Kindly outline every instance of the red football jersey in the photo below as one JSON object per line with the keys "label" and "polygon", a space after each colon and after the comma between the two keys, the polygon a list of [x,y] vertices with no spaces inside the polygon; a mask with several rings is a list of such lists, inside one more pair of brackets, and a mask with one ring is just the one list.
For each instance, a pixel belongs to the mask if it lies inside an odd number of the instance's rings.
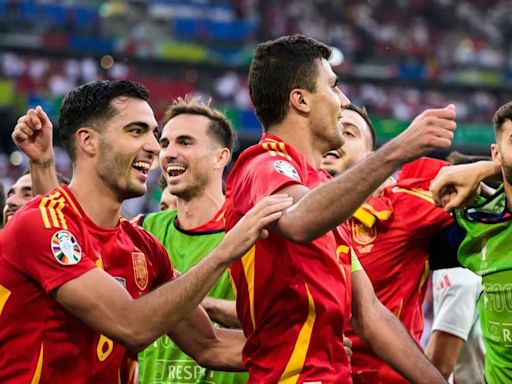
{"label": "red football jersey", "polygon": [[[350,381],[350,372],[348,359],[344,351],[342,340],[344,326],[350,315],[350,252],[337,229],[305,245],[294,243],[272,231],[267,239],[257,241],[254,247],[241,259],[229,267],[237,298],[237,310],[247,341],[243,354],[245,364],[249,371],[249,383],[304,382],[338,383]],[[243,152],[231,172],[227,184],[226,229],[231,229],[241,217],[264,196],[270,195],[290,185],[302,184],[312,189],[329,178],[325,172],[316,170],[300,153],[274,136],[264,135],[260,143]]]}
{"label": "red football jersey", "polygon": [[4,230],[3,251],[0,256],[0,383],[115,383],[132,381],[134,372],[125,367],[130,357],[124,347],[93,330],[76,318],[51,297],[51,292],[63,284],[94,268],[102,267],[125,287],[134,298],[141,296],[157,286],[173,278],[173,271],[166,251],[153,236],[122,218],[116,228],[101,228],[94,224],[85,214],[67,187],[60,186],[47,195],[35,198],[14,215]]}
{"label": "red football jersey", "polygon": [[[434,205],[429,189],[430,180],[448,163],[435,159],[422,158],[405,166],[394,186],[387,187],[379,197],[369,198],[346,225],[352,237],[352,245],[364,269],[370,278],[378,298],[385,306],[401,320],[416,342],[419,342],[423,329],[422,305],[426,289],[426,284],[429,274],[429,244],[431,236],[449,225],[452,221],[451,215]],[[373,352],[351,329],[345,333],[353,342],[352,368],[354,383],[405,383],[408,382],[378,358]]]}

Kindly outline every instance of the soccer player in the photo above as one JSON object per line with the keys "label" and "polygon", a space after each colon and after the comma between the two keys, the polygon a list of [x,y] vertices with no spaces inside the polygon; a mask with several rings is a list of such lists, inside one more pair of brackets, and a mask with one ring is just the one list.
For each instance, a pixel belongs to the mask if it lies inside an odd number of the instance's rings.
{"label": "soccer player", "polygon": [[[198,98],[177,99],[169,108],[164,117],[161,141],[160,163],[163,175],[163,182],[176,201],[177,209],[146,215],[141,215],[134,220],[159,239],[165,246],[170,256],[174,268],[181,272],[187,271],[219,244],[224,235],[224,196],[222,190],[222,174],[231,157],[231,153],[236,135],[227,119],[217,110],[202,102]],[[141,383],[186,381],[191,382],[201,382],[205,380],[222,384],[247,382],[247,375],[240,373],[215,372],[201,367],[165,335],[147,348],[143,353],[139,354],[139,379]],[[224,273],[209,293],[213,297],[232,300],[234,296],[227,274]],[[38,166],[43,162],[34,157],[32,164],[32,173],[37,173],[39,180],[43,179],[42,173],[49,171]],[[51,140],[41,145],[49,150],[51,146]]]}
{"label": "soccer player", "polygon": [[247,340],[244,350],[244,361],[249,371],[249,383],[305,382],[341,383],[350,381],[350,365],[343,348],[343,333],[349,321],[362,338],[384,359],[411,381],[419,383],[438,383],[446,381],[426,358],[397,319],[376,298],[369,280],[355,257],[351,260],[349,241],[337,227],[351,216],[370,194],[399,166],[435,148],[447,148],[453,137],[455,112],[453,106],[424,112],[417,117],[406,131],[342,175],[329,181],[327,173],[319,170],[323,154],[343,145],[340,121],[350,100],[338,89],[338,80],[327,61],[331,52],[325,44],[303,36],[290,36],[257,45],[249,71],[249,89],[254,108],[265,132],[260,142],[242,153],[230,174],[227,184],[226,227],[231,229],[258,200],[275,193],[286,193],[293,197],[294,203],[272,227],[268,238],[257,242],[243,258],[229,266],[237,294],[237,309]]}
{"label": "soccer player", "polygon": [[[379,192],[370,197],[355,213],[345,226],[350,235],[353,247],[364,269],[371,281],[377,297],[386,307],[400,319],[418,345],[423,329],[422,303],[426,290],[426,283],[429,271],[429,245],[431,236],[449,225],[452,220],[449,214],[434,205],[428,190],[429,183],[440,167],[448,164],[436,159],[422,158],[404,166],[399,174],[398,182],[390,178],[379,188]],[[341,120],[344,145],[336,150],[327,152],[322,159],[322,168],[334,176],[344,173],[368,156],[375,146],[375,132],[366,110],[352,104],[343,113]],[[379,382],[390,383],[406,383],[405,379],[381,360],[364,341],[363,342],[351,328],[344,334],[352,340],[352,376],[355,383]]]}
{"label": "soccer player", "polygon": [[[283,213],[279,211],[291,204],[285,197],[262,201],[218,247],[187,273],[173,280],[173,271],[166,251],[154,237],[120,216],[120,206],[125,199],[145,194],[147,173],[160,148],[156,139],[157,123],[147,101],[148,91],[141,85],[125,81],[97,81],[75,88],[64,98],[59,123],[61,136],[73,164],[73,177],[69,187],[62,185],[46,195],[35,198],[13,217],[4,229],[0,268],[0,383],[36,382],[90,382],[113,383],[131,381],[130,372],[120,368],[131,353],[139,351],[166,332],[186,351],[207,366],[243,370],[240,351],[245,339],[240,332],[212,328],[207,316],[197,305],[224,271],[226,265],[247,250],[257,237],[265,234],[264,227]],[[38,154],[41,137],[52,133],[48,117],[39,107],[19,119],[13,138],[26,153]],[[50,151],[35,157],[45,164],[53,161]]]}
{"label": "soccer player", "polygon": [[450,378],[450,382],[483,384],[485,381],[483,376],[485,351],[477,308],[477,304],[482,290],[481,278],[467,269],[458,267],[435,270],[432,275],[434,316],[430,338],[425,351],[427,356],[446,378]]}
{"label": "soccer player", "polygon": [[[473,200],[472,207],[454,210],[456,223],[449,228],[453,231],[449,236],[457,247],[457,257],[461,264],[482,277],[483,292],[478,304],[478,309],[485,347],[485,381],[490,384],[499,383],[507,383],[512,381],[512,359],[510,353],[512,342],[512,306],[510,281],[512,266],[509,256],[512,252],[510,227],[512,199],[512,123],[512,101],[498,108],[493,118],[493,124],[497,143],[491,145],[491,151],[494,162],[480,162],[449,167],[444,169],[433,182],[431,188],[433,195],[438,203],[444,206],[447,210],[462,206]],[[503,178],[503,186],[499,188],[492,197],[474,199],[475,193],[480,181],[490,176],[494,176],[499,172]]]}
{"label": "soccer player", "polygon": [[[9,189],[7,193],[6,202],[3,211],[3,222],[6,223],[10,220],[14,213],[24,206],[29,201],[34,197],[32,190],[32,181],[30,173],[26,173],[19,177]],[[58,183],[69,184],[69,180],[60,174],[56,173]]]}
{"label": "soccer player", "polygon": [[[178,98],[167,110],[162,121],[163,126],[160,138],[160,166],[170,194],[176,197],[176,209],[145,215],[142,222],[143,227],[158,238],[167,249],[174,268],[182,273],[187,271],[216,247],[224,237],[224,196],[222,188],[224,169],[230,161],[236,135],[226,117],[207,102],[203,102],[197,98]],[[232,373],[208,370],[201,367],[164,335],[139,355],[139,383],[146,383],[192,383],[241,384],[247,381],[247,373]],[[213,298],[234,300],[234,296],[228,275],[224,273],[216,282],[209,294]]]}
{"label": "soccer player", "polygon": [[159,203],[159,209],[160,211],[169,210],[175,210],[176,208],[176,197],[169,192],[169,188],[168,187],[167,182],[163,176],[162,176],[159,183],[161,188],[161,195]]}

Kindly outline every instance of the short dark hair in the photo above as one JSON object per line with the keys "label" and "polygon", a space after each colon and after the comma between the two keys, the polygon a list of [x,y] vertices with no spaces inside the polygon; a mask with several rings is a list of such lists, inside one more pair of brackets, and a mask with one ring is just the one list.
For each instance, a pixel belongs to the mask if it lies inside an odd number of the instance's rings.
{"label": "short dark hair", "polygon": [[350,103],[346,109],[351,110],[357,113],[364,119],[368,126],[370,130],[372,140],[371,147],[372,150],[375,150],[376,144],[377,143],[376,132],[375,128],[373,125],[366,109],[364,106],[359,106],[352,103]]}
{"label": "short dark hair", "polygon": [[328,46],[314,39],[301,35],[281,37],[275,40],[262,43],[258,45],[254,52],[249,72],[249,91],[256,115],[263,126],[264,130],[273,125],[280,123],[287,115],[289,95],[292,89],[297,88],[305,89],[310,92],[315,92],[316,79],[318,74],[318,68],[314,60],[323,59],[329,59],[332,52]]}
{"label": "short dark hair", "polygon": [[501,129],[506,120],[511,120],[512,122],[512,101],[501,106],[495,113],[493,119],[493,124],[496,135]]}
{"label": "short dark hair", "polygon": [[140,99],[146,101],[149,97],[149,92],[143,85],[133,82],[122,80],[101,80],[87,83],[77,87],[70,91],[63,100],[60,112],[59,124],[59,128],[61,139],[72,161],[76,160],[75,145],[75,133],[81,127],[89,125],[98,130],[98,123],[112,117],[118,112],[115,107],[111,104],[112,100],[118,97],[130,97]]}
{"label": "short dark hair", "polygon": [[172,104],[168,108],[165,113],[161,125],[164,126],[170,120],[175,117],[182,114],[188,114],[205,116],[210,120],[210,124],[208,126],[208,133],[217,143],[233,152],[234,145],[237,135],[230,122],[224,114],[212,106],[211,105],[211,99],[203,100],[199,97],[195,97],[187,94],[184,98],[180,97],[174,100]]}

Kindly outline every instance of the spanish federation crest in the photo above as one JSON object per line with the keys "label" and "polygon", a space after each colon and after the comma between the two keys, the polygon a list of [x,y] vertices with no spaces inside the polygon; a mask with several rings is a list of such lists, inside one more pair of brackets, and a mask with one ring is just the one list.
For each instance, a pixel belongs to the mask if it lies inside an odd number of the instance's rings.
{"label": "spanish federation crest", "polygon": [[53,235],[51,239],[51,247],[53,254],[55,258],[60,264],[65,265],[73,265],[78,263],[81,259],[81,248],[73,234],[66,230],[61,230]]}
{"label": "spanish federation crest", "polygon": [[132,259],[134,275],[135,282],[137,286],[141,291],[145,290],[148,284],[148,272],[146,258],[143,252],[132,252]]}
{"label": "spanish federation crest", "polygon": [[360,245],[367,245],[373,243],[377,236],[377,231],[376,226],[369,228],[364,225],[357,220],[351,220],[350,223],[352,233],[352,237],[355,242]]}
{"label": "spanish federation crest", "polygon": [[289,177],[295,180],[300,181],[300,177],[297,171],[293,165],[286,161],[280,160],[276,160],[273,164],[275,170],[279,173]]}

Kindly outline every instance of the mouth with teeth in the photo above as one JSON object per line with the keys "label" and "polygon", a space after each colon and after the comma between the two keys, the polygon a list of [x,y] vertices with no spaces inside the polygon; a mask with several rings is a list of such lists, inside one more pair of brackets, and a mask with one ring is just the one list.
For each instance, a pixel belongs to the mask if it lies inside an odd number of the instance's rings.
{"label": "mouth with teeth", "polygon": [[132,168],[133,168],[145,177],[147,177],[149,171],[151,167],[151,163],[150,162],[142,161],[136,161],[132,164]]}
{"label": "mouth with teeth", "polygon": [[181,175],[186,171],[186,167],[182,165],[178,164],[170,164],[166,166],[167,175],[168,173],[170,179],[177,177]]}
{"label": "mouth with teeth", "polygon": [[326,159],[330,159],[335,160],[339,159],[343,156],[343,152],[339,150],[332,150],[334,151],[330,151],[325,154],[324,154],[323,158]]}

